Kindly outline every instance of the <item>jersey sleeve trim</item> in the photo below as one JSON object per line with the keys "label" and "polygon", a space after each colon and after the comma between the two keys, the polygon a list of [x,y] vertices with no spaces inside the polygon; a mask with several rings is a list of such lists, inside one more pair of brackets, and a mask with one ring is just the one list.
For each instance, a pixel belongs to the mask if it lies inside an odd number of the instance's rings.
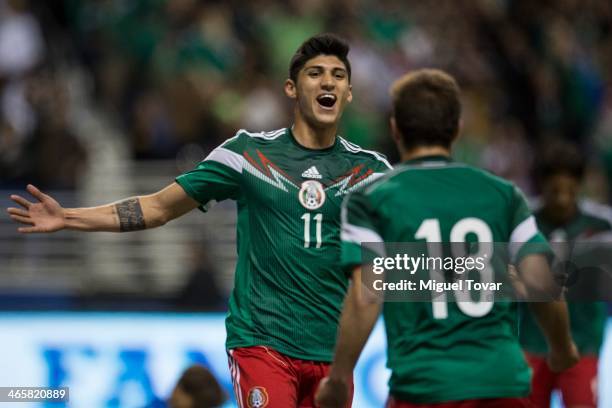
{"label": "jersey sleeve trim", "polygon": [[539,232],[535,218],[533,215],[531,215],[520,223],[512,232],[510,236],[509,249],[511,259],[515,260],[520,251],[524,244],[528,242],[537,235]]}
{"label": "jersey sleeve trim", "polygon": [[[341,209],[341,228],[340,239],[345,243],[350,243],[360,245],[364,242],[369,243],[384,243],[384,241],[378,233],[368,228],[354,225],[349,223],[346,205],[346,200]],[[376,252],[381,252],[383,256],[385,251],[377,245]]]}
{"label": "jersey sleeve trim", "polygon": [[213,161],[224,165],[228,167],[241,174],[245,166],[246,160],[243,156],[230,150],[223,147],[218,147],[211,152],[203,161]]}
{"label": "jersey sleeve trim", "polygon": [[538,230],[535,218],[533,215],[531,215],[520,223],[512,232],[510,236],[510,243],[525,242],[529,241],[534,235],[538,233]]}
{"label": "jersey sleeve trim", "polygon": [[341,236],[341,240],[347,242],[351,242],[359,244],[363,242],[371,242],[382,243],[383,241],[382,237],[377,233],[367,228],[366,228],[346,223],[342,225]]}

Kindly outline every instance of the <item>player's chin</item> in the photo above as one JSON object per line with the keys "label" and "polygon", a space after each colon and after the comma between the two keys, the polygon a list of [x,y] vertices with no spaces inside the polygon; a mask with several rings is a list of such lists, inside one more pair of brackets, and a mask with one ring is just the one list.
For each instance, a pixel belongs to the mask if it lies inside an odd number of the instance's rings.
{"label": "player's chin", "polygon": [[323,126],[329,126],[334,125],[338,122],[340,117],[339,113],[337,109],[316,109],[314,113],[314,118],[317,123]]}

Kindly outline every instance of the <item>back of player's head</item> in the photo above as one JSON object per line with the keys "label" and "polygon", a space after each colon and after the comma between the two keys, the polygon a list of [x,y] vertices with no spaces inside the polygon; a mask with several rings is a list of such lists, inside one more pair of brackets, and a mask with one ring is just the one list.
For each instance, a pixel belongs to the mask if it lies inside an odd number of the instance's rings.
{"label": "back of player's head", "polygon": [[[176,389],[180,389],[182,393],[187,395],[191,402],[190,406],[197,408],[204,407],[211,408],[220,406],[225,402],[226,398],[225,394],[221,387],[211,372],[201,365],[193,365],[186,369],[181,376],[176,385]],[[173,406],[172,402],[170,405]]]}
{"label": "back of player's head", "polygon": [[556,140],[545,145],[540,154],[536,166],[536,176],[539,182],[543,182],[550,177],[563,174],[574,178],[580,181],[583,177],[586,163],[583,155],[576,145],[566,141]]}
{"label": "back of player's head", "polygon": [[391,88],[391,94],[393,106],[393,115],[397,128],[401,134],[404,146],[408,149],[420,146],[442,146],[449,149],[458,132],[461,112],[460,89],[453,77],[440,70],[432,69],[422,69],[407,74],[395,81]]}
{"label": "back of player's head", "polygon": [[351,74],[351,67],[348,58],[349,46],[345,40],[331,33],[325,33],[316,35],[306,40],[296,51],[291,60],[289,68],[289,77],[292,81],[297,82],[298,73],[310,59],[314,58],[320,55],[329,55],[336,56],[345,66],[350,81]]}

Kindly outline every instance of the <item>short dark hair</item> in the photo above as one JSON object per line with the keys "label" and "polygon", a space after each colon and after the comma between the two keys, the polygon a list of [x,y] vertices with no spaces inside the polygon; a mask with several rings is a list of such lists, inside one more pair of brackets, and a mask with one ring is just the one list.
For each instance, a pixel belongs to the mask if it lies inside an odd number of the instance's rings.
{"label": "short dark hair", "polygon": [[220,407],[226,400],[226,396],[223,390],[211,372],[203,366],[199,365],[192,365],[184,371],[177,383],[177,387],[179,387],[192,398],[194,407]]}
{"label": "short dark hair", "polygon": [[398,128],[403,138],[404,146],[409,149],[418,146],[441,146],[449,148],[458,132],[461,112],[460,89],[453,77],[443,71],[434,69],[422,69],[405,75],[396,81],[391,88],[391,93],[393,105],[393,114]]}
{"label": "short dark hair", "polygon": [[336,56],[345,65],[350,82],[351,74],[351,67],[348,58],[349,46],[347,42],[343,39],[334,34],[328,33],[322,33],[314,36],[306,40],[297,50],[290,61],[289,70],[289,78],[295,82],[297,82],[298,73],[310,59],[320,55],[329,55]]}
{"label": "short dark hair", "polygon": [[536,159],[538,160],[535,167],[535,172],[537,179],[540,183],[545,181],[549,177],[561,174],[566,174],[578,180],[583,178],[586,164],[585,157],[576,145],[566,141],[560,140],[555,140],[550,142],[546,142],[540,150],[541,152]]}

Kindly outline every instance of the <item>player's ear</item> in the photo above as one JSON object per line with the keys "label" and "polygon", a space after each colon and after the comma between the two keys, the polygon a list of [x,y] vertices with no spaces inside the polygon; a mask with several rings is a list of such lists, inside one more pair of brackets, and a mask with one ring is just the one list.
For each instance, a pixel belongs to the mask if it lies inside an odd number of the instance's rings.
{"label": "player's ear", "polygon": [[296,99],[297,97],[297,87],[295,83],[292,79],[287,79],[285,82],[284,89],[285,93],[288,97],[292,99]]}
{"label": "player's ear", "polygon": [[352,102],[353,97],[352,92],[352,85],[349,85],[348,91],[347,100],[348,103]]}

